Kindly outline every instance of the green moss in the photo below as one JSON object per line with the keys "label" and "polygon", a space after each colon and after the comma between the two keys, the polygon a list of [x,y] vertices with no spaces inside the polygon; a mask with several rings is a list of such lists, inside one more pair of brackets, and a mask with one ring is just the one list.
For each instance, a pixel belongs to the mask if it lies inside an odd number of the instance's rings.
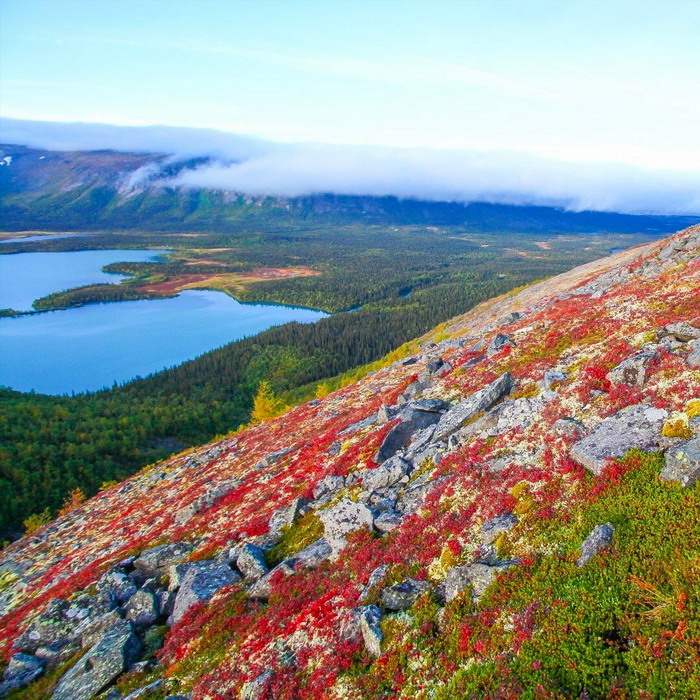
{"label": "green moss", "polygon": [[324,527],[315,512],[309,512],[304,515],[292,526],[284,529],[279,543],[265,552],[266,563],[272,568],[285,559],[294,555],[323,536]]}

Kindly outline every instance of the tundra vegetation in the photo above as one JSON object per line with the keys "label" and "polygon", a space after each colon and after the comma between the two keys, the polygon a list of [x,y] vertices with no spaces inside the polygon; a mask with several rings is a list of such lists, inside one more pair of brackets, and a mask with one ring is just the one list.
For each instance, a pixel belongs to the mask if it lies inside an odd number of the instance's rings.
{"label": "tundra vegetation", "polygon": [[[166,696],[273,698],[437,697],[686,698],[700,695],[700,315],[700,226],[675,237],[584,266],[482,304],[409,343],[345,387],[326,382],[322,394],[280,415],[156,464],[82,502],[1,552],[0,624],[4,631],[4,688],[68,699],[110,691],[113,697]],[[276,399],[265,384],[257,395],[261,411]]]}

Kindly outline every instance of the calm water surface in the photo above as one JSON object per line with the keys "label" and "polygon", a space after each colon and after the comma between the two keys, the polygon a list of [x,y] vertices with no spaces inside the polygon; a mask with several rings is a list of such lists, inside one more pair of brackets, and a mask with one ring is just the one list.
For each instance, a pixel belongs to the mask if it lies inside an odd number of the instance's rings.
{"label": "calm water surface", "polygon": [[[220,292],[189,290],[174,298],[117,302],[0,319],[0,384],[17,390],[56,394],[96,390],[178,364],[227,343],[262,331],[272,326],[292,321],[313,322],[328,315],[318,310],[270,304],[244,304]],[[0,256],[0,261],[11,274],[15,287],[8,285],[4,273],[2,286],[7,289],[0,308],[12,307],[19,310],[16,301],[10,305],[9,299],[29,301],[57,290],[83,284],[92,264],[99,269],[106,258],[90,255],[111,253],[106,262],[153,259],[154,251],[82,251],[54,253],[34,253]],[[52,278],[54,286],[44,284],[29,275],[30,270]],[[46,258],[37,263],[22,256],[54,256],[53,264],[60,268],[60,274]],[[21,273],[10,264],[12,260],[18,261]]]}
{"label": "calm water surface", "polygon": [[51,293],[89,284],[102,283],[117,283],[126,278],[124,275],[103,272],[102,267],[113,262],[145,262],[158,260],[163,251],[143,250],[91,250],[68,252],[35,252],[0,255],[0,309],[13,309],[17,311],[25,311],[32,310],[32,302]]}

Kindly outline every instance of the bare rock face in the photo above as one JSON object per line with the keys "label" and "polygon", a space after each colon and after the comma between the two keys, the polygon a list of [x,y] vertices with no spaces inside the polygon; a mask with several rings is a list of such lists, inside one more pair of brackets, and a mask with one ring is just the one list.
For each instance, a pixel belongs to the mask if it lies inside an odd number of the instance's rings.
{"label": "bare rock face", "polygon": [[400,415],[400,422],[391,429],[386,436],[375,457],[378,463],[384,462],[409,445],[415,433],[437,423],[443,415],[430,404],[424,406],[417,401],[409,403]]}
{"label": "bare rock face", "polygon": [[383,590],[381,596],[381,602],[383,606],[389,610],[399,611],[409,609],[420,597],[431,589],[430,584],[426,581],[415,579],[407,579],[407,580]]}
{"label": "bare rock face", "polygon": [[269,527],[271,535],[277,535],[286,527],[291,527],[308,509],[312,499],[300,498],[295,498],[289,505],[279,509],[270,517]]}
{"label": "bare rock face", "polygon": [[501,351],[504,347],[513,346],[515,345],[510,336],[506,334],[498,333],[489,344],[486,353],[487,357],[490,357]]}
{"label": "bare rock face", "polygon": [[74,666],[61,678],[52,696],[52,700],[88,700],[111,682],[135,660],[140,651],[140,643],[128,621],[123,620],[106,631],[98,643]]}
{"label": "bare rock face", "polygon": [[334,557],[345,547],[346,543],[345,537],[352,532],[364,528],[372,528],[374,518],[371,510],[364,504],[351,501],[350,499],[345,498],[332,507],[320,512],[319,517],[324,526],[324,532],[325,538],[332,549]]}
{"label": "bare rock face", "polygon": [[513,514],[508,512],[497,516],[483,523],[482,528],[482,546],[490,546],[501,534],[510,530],[518,523],[518,518]]}
{"label": "bare rock face", "polygon": [[440,418],[433,437],[434,441],[444,440],[480,413],[487,410],[512,390],[513,380],[510,373],[505,373],[488,385],[462,401],[448,411]]}
{"label": "bare rock face", "polygon": [[657,356],[656,350],[650,350],[638,354],[628,358],[611,370],[607,375],[607,379],[614,384],[625,384],[640,387],[644,386],[645,381],[648,368]]}
{"label": "bare rock face", "polygon": [[663,409],[657,409],[647,404],[637,404],[622,409],[605,420],[584,438],[573,445],[570,452],[571,457],[594,474],[598,475],[606,465],[608,459],[623,457],[631,448],[638,448],[645,451],[653,451],[660,448],[662,444],[661,430],[668,413]]}
{"label": "bare rock face", "polygon": [[396,455],[373,469],[367,470],[361,474],[362,483],[366,490],[373,491],[392,486],[400,481],[410,470],[412,465],[401,457]]}
{"label": "bare rock face", "polygon": [[668,450],[665,456],[665,465],[660,475],[661,480],[680,482],[682,486],[687,487],[693,486],[700,478],[700,438],[695,437]]}
{"label": "bare rock face", "polygon": [[579,567],[583,566],[595,556],[598,552],[611,546],[615,527],[610,523],[596,526],[586,538],[581,546],[581,555],[576,563]]}
{"label": "bare rock face", "polygon": [[185,573],[175,600],[174,608],[170,620],[171,624],[177,623],[188,610],[197,603],[209,601],[217,591],[225,586],[230,585],[241,579],[227,564],[215,561],[203,561],[201,562],[193,562],[193,566]]}

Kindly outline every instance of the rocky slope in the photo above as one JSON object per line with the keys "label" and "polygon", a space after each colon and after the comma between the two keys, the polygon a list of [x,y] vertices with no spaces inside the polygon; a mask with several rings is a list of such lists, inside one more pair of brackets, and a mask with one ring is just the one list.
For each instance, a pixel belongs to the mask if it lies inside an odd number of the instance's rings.
{"label": "rocky slope", "polygon": [[700,226],[667,240],[618,254],[481,305],[394,354],[382,368],[355,384],[269,421],[149,468],[3,550],[0,556],[0,625],[7,664],[0,694],[65,699],[167,697],[215,698],[538,697],[686,698],[700,695],[700,436]]}

